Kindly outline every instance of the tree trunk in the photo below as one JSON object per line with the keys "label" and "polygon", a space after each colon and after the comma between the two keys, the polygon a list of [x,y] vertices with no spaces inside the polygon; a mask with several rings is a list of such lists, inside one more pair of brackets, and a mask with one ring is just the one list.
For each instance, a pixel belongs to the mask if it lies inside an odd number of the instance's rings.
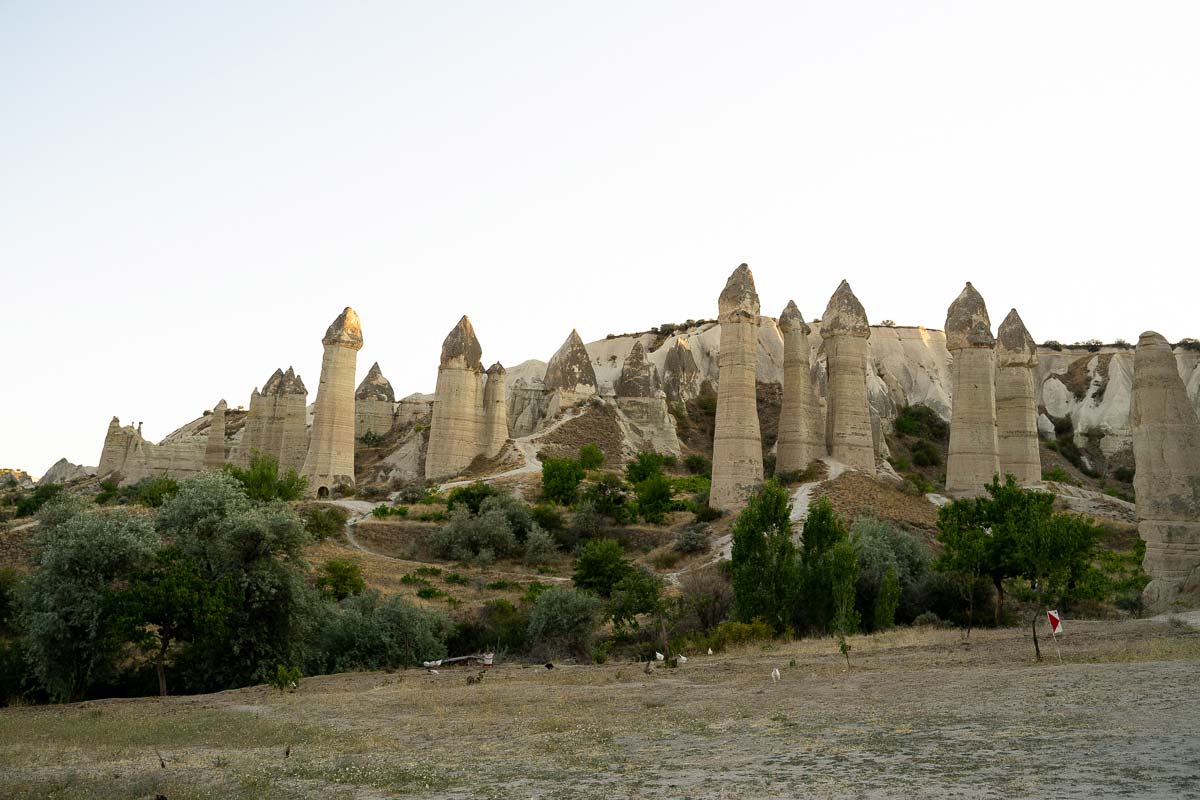
{"label": "tree trunk", "polygon": [[159,696],[163,697],[167,696],[167,689],[165,675],[165,656],[168,647],[169,641],[164,638],[161,643],[159,651],[156,660],[156,665],[159,687]]}
{"label": "tree trunk", "polygon": [[1036,630],[1036,626],[1038,618],[1038,614],[1035,614],[1032,620],[1031,627],[1033,638],[1033,642],[1035,650],[1035,656],[1037,661],[1041,661],[1040,649]]}
{"label": "tree trunk", "polygon": [[993,579],[997,594],[997,598],[995,608],[995,616],[994,620],[996,627],[1000,627],[1002,616],[1002,610],[1004,602],[1004,591],[1002,583],[1002,578],[994,578]]}

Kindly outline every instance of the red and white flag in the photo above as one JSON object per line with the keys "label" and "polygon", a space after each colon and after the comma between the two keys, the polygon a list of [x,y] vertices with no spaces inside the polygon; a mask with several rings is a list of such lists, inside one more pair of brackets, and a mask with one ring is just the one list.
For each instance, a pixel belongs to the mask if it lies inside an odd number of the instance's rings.
{"label": "red and white flag", "polygon": [[1062,622],[1058,613],[1057,610],[1049,610],[1047,614],[1052,632],[1055,636],[1058,632],[1062,632]]}

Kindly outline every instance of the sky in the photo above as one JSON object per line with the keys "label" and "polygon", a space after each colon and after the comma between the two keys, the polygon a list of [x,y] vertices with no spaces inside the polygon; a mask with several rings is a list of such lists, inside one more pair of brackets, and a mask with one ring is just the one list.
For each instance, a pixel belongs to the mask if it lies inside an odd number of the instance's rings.
{"label": "sky", "polygon": [[1172,340],[1199,336],[1200,224],[1199,4],[1192,2],[671,2],[101,3],[0,2],[0,304],[6,336],[0,363],[0,465],[40,474],[59,458],[95,466],[109,419],[142,423],[154,442],[225,398],[235,408],[278,367],[295,366],[315,397],[324,330],[345,305],[360,312],[364,335],[358,378],[377,360],[400,396],[434,389],[441,341],[464,312],[472,318],[487,363],[547,359],[575,327],[586,341],[684,319],[713,317],[724,279],[742,261],[753,269],[765,314],[777,315],[792,298],[808,319],[819,315],[841,278],[848,279],[872,320],[941,327],[949,304],[970,279],[988,302],[994,325],[1015,305],[1036,340],[1129,339],[1153,328]]}

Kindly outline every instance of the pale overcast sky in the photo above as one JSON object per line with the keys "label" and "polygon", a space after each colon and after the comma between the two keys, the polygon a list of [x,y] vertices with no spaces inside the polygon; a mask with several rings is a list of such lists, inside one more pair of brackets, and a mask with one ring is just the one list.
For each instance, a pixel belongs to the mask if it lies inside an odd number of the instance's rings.
{"label": "pale overcast sky", "polygon": [[726,276],[743,260],[753,268],[765,313],[777,314],[792,297],[808,318],[819,314],[841,278],[848,278],[872,319],[938,327],[965,280],[976,283],[996,324],[1016,305],[1037,340],[1129,339],[1154,328],[1172,340],[1199,335],[1200,258],[1200,3],[1085,2],[471,3],[62,3],[0,2],[0,298],[6,335],[0,382],[0,464],[40,474],[60,457],[94,466],[109,418],[142,422],[154,441],[224,398],[235,407],[278,366],[295,365],[315,396],[324,328],[348,304],[360,312],[366,344],[359,355],[359,379],[376,359],[400,395],[433,389],[441,341],[462,313],[471,315],[488,363],[548,358],[574,326],[586,340],[688,318],[712,317]]}

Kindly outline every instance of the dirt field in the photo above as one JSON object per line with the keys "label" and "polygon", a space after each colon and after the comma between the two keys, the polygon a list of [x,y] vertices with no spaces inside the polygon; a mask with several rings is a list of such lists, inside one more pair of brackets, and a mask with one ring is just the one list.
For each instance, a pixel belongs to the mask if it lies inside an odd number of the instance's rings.
{"label": "dirt field", "polygon": [[678,669],[658,668],[648,675],[636,663],[595,666],[496,666],[479,685],[467,685],[468,671],[369,673],[305,679],[293,695],[261,687],[187,698],[120,700],[0,711],[0,795],[7,798],[128,797],[204,798],[567,797],[965,797],[1200,797],[1200,632],[1181,623],[1069,621],[1060,666],[1050,644],[1046,663],[1033,663],[1025,630],[977,631],[967,647],[957,631],[922,629],[854,639],[850,671],[829,640],[776,644],[712,656],[694,654]]}

